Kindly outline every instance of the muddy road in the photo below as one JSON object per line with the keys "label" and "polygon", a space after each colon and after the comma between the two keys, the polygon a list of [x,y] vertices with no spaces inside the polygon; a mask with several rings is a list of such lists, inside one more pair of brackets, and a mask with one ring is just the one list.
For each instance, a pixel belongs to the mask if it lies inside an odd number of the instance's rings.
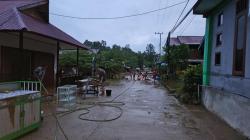
{"label": "muddy road", "polygon": [[[231,128],[221,120],[200,106],[186,106],[181,104],[162,87],[158,85],[153,85],[152,82],[124,80],[122,81],[113,83],[107,88],[112,90],[112,97],[99,97],[89,96],[81,102],[109,101],[115,98],[115,102],[123,102],[124,106],[116,105],[122,108],[122,112],[117,108],[106,106],[97,106],[90,109],[90,113],[83,116],[86,119],[108,120],[117,117],[122,113],[121,117],[113,121],[101,122],[85,121],[79,119],[79,115],[85,111],[78,111],[67,115],[59,119],[62,127],[69,140],[148,140],[246,140],[246,138],[241,136],[240,134]],[[44,120],[41,128],[21,138],[23,140],[51,140],[55,139],[55,120],[52,116],[48,116]],[[57,132],[57,139],[61,140],[65,139],[62,132]],[[45,110],[49,106],[44,105]],[[83,104],[82,104],[82,106],[88,106]]]}

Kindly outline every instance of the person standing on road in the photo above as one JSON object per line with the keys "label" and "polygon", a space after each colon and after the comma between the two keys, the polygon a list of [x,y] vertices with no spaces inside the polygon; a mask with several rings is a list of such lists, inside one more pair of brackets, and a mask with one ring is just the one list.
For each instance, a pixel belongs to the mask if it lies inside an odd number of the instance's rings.
{"label": "person standing on road", "polygon": [[137,71],[133,70],[133,80],[136,80],[136,72]]}
{"label": "person standing on road", "polygon": [[104,83],[106,80],[106,71],[104,69],[100,68],[98,68],[97,71],[100,83],[101,87],[100,86],[101,94],[99,95],[104,96],[105,94],[105,90]]}
{"label": "person standing on road", "polygon": [[154,85],[155,83],[155,82],[157,74],[156,70],[153,71],[153,75]]}

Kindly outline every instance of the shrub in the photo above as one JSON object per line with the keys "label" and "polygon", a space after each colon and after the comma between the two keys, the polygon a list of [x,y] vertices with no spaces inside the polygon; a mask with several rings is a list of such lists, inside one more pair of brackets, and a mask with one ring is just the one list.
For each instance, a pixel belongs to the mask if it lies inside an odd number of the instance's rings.
{"label": "shrub", "polygon": [[198,85],[201,85],[202,81],[202,69],[201,65],[197,65],[193,66],[189,66],[184,72],[184,81],[183,94],[180,95],[181,101],[183,101],[185,103],[197,103],[199,101],[197,92],[198,88]]}

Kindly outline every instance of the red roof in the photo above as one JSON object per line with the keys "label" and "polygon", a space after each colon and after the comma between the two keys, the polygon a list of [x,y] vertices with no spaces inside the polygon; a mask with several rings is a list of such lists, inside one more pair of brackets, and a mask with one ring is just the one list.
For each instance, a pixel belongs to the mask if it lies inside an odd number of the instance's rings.
{"label": "red roof", "polygon": [[181,44],[192,45],[200,45],[202,43],[203,37],[204,36],[176,36],[178,37],[170,38],[170,45],[176,45],[176,46]]}
{"label": "red roof", "polygon": [[88,47],[87,47],[72,37],[51,24],[34,18],[28,15],[26,15],[20,10],[18,10],[24,6],[36,5],[40,5],[47,4],[47,1],[41,0],[3,0],[5,1],[0,1],[0,30],[4,31],[8,30],[13,31],[18,31],[23,30],[28,32],[35,33],[41,35],[61,41],[72,45],[78,47],[85,48],[83,49],[88,49]]}

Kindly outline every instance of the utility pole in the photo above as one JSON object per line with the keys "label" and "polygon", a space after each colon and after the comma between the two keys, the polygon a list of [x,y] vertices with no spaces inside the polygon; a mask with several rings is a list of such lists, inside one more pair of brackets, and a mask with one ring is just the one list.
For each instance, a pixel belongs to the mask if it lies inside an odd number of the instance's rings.
{"label": "utility pole", "polygon": [[162,45],[161,47],[161,41],[163,32],[155,32],[156,35],[159,35],[160,39],[159,48],[159,53],[161,57],[161,49]]}

